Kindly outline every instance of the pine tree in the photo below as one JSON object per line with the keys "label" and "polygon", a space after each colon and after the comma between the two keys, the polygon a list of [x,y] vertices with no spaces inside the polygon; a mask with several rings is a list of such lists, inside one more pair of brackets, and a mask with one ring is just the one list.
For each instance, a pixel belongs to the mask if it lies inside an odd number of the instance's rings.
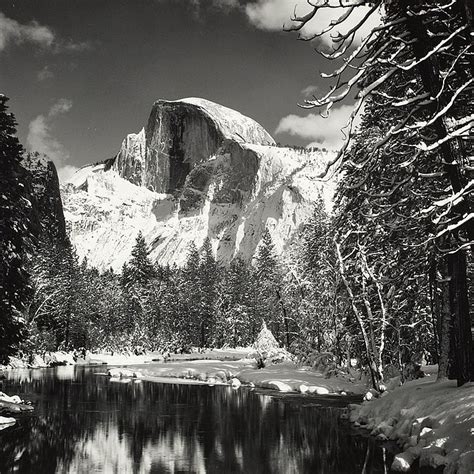
{"label": "pine tree", "polygon": [[126,319],[126,315],[122,293],[120,286],[120,277],[111,268],[90,281],[90,285],[95,285],[95,290],[88,285],[86,286],[92,294],[94,299],[92,302],[96,308],[96,317],[91,316],[91,326],[89,334],[89,343],[91,348],[106,348],[109,350],[123,350],[124,347],[118,342],[128,328]]}
{"label": "pine tree", "polygon": [[307,343],[306,351],[333,352],[342,360],[340,341],[343,337],[340,320],[336,306],[338,282],[332,238],[333,232],[330,219],[325,210],[323,200],[319,198],[314,207],[313,213],[309,220],[302,226],[300,247],[295,256],[296,263],[292,267],[286,279],[293,287],[293,298],[301,303],[297,306],[298,312],[296,319],[300,334]]}
{"label": "pine tree", "polygon": [[255,321],[264,321],[272,332],[282,343],[289,344],[289,333],[287,325],[286,310],[282,297],[281,282],[277,259],[272,238],[267,228],[263,233],[261,242],[256,252],[254,270],[253,309],[254,313],[253,316]]}
{"label": "pine tree", "polygon": [[28,284],[29,277],[25,269],[25,254],[30,236],[29,221],[28,215],[30,206],[26,172],[20,164],[22,152],[22,147],[16,137],[16,123],[13,115],[7,112],[7,97],[0,94],[0,256],[0,362],[5,362],[8,356],[14,352],[22,337],[23,322],[21,315],[25,301],[29,291]]}
{"label": "pine tree", "polygon": [[211,336],[214,331],[215,325],[216,309],[219,275],[218,266],[213,254],[210,238],[206,238],[201,249],[201,254],[199,266],[200,303],[200,347],[207,347]]}
{"label": "pine tree", "polygon": [[190,333],[189,335],[190,325],[186,313],[186,299],[183,297],[186,293],[186,287],[183,283],[184,280],[183,275],[184,271],[179,270],[176,265],[166,269],[163,275],[163,287],[161,301],[161,316],[163,332],[163,341],[169,345],[168,349],[176,350],[179,344],[188,344],[190,340]]}
{"label": "pine tree", "polygon": [[133,280],[133,284],[139,285],[143,287],[147,285],[150,280],[156,276],[156,271],[151,261],[148,256],[148,251],[146,242],[141,231],[137,235],[135,246],[133,248],[131,253],[132,257],[128,264],[128,267],[130,271],[130,276]]}
{"label": "pine tree", "polygon": [[179,326],[181,329],[180,333],[183,339],[183,344],[192,344],[198,346],[201,342],[201,285],[199,273],[200,269],[200,259],[199,252],[193,241],[188,248],[187,258],[186,263],[181,273],[179,281],[179,291],[181,303],[183,310],[179,317]]}
{"label": "pine tree", "polygon": [[151,315],[147,306],[151,286],[155,277],[157,276],[156,271],[151,261],[148,256],[147,246],[141,230],[137,236],[135,245],[132,250],[130,261],[122,267],[121,284],[125,302],[126,310],[128,314],[128,326],[133,335],[133,345],[140,345],[144,342],[137,339],[143,339],[147,329],[151,324],[147,317]]}
{"label": "pine tree", "polygon": [[[48,350],[69,349],[87,345],[87,325],[85,321],[87,308],[85,296],[86,292],[76,253],[69,240],[63,241],[43,235],[39,243],[36,254],[33,258],[32,272],[34,287],[34,298],[29,310],[29,322],[30,330],[34,329],[33,325],[49,334],[43,334],[53,346],[43,347]],[[51,341],[50,335],[55,336]]]}
{"label": "pine tree", "polygon": [[252,288],[251,273],[249,265],[238,256],[231,261],[229,268],[222,271],[222,283],[220,286],[220,297],[217,303],[217,316],[215,336],[215,342],[220,346],[228,344],[234,347],[250,345],[254,340],[251,335],[257,332],[257,325],[252,317],[253,313],[251,309],[252,301],[251,302]]}

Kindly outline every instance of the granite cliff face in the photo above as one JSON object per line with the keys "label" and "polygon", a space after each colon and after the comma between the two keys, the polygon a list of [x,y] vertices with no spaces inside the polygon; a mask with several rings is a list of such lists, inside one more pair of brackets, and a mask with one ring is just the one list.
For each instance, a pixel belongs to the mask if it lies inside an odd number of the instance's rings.
{"label": "granite cliff face", "polygon": [[142,231],[149,245],[151,258],[162,264],[184,264],[189,243],[193,242],[199,247],[206,237],[210,238],[217,258],[226,264],[237,255],[248,260],[252,258],[266,227],[271,232],[277,251],[282,252],[298,227],[311,213],[314,201],[323,189],[313,178],[327,157],[320,153],[276,147],[272,138],[259,124],[235,111],[202,99],[185,99],[178,101],[157,101],[153,106],[147,126],[140,133],[127,136],[112,166],[108,163],[86,167],[78,171],[63,190],[63,198],[71,239],[80,257],[86,256],[92,265],[104,268],[111,266],[118,270],[128,260],[138,231]]}
{"label": "granite cliff face", "polygon": [[28,176],[28,183],[30,188],[31,212],[31,219],[33,226],[33,230],[36,237],[46,234],[63,242],[67,237],[66,230],[66,226],[61,198],[59,181],[57,171],[53,162],[44,157],[37,154],[30,154],[25,156],[22,162],[23,167],[27,170]]}
{"label": "granite cliff face", "polygon": [[136,185],[142,185],[145,172],[145,163],[146,149],[145,130],[143,129],[137,134],[130,134],[123,140],[121,149],[116,158],[113,165],[113,169],[117,171],[119,175]]}
{"label": "granite cliff face", "polygon": [[182,188],[188,174],[195,165],[206,161],[216,153],[226,139],[258,144],[274,144],[272,137],[256,122],[231,109],[213,103],[203,99],[190,98],[177,101],[158,100],[153,106],[146,128],[138,134],[130,134],[124,141],[113,168],[121,177],[159,193],[173,193]]}

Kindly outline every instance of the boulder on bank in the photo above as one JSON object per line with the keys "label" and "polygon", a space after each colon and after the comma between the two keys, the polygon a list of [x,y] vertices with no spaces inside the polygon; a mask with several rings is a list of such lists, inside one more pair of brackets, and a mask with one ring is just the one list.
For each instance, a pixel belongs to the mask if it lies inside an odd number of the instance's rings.
{"label": "boulder on bank", "polygon": [[234,378],[230,381],[232,389],[239,389],[241,385],[241,381],[239,379],[235,378]]}
{"label": "boulder on bank", "polygon": [[15,418],[9,417],[0,416],[0,430],[2,430],[9,427],[14,425],[16,422]]}
{"label": "boulder on bank", "polygon": [[30,368],[44,368],[48,367],[48,365],[43,358],[38,354],[33,354],[30,359],[29,364]]}
{"label": "boulder on bank", "polygon": [[17,404],[24,403],[18,395],[9,396],[2,392],[0,392],[0,401],[5,401],[11,403]]}
{"label": "boulder on bank", "polygon": [[47,366],[52,367],[66,365],[75,365],[75,361],[72,353],[68,353],[64,351],[58,351],[54,352],[49,352],[44,355],[44,361]]}
{"label": "boulder on bank", "polygon": [[308,393],[313,394],[321,395],[325,395],[330,394],[330,390],[325,387],[315,386],[309,386],[308,389]]}
{"label": "boulder on bank", "polygon": [[140,372],[125,368],[112,368],[107,371],[107,375],[113,378],[139,378],[143,376]]}
{"label": "boulder on bank", "polygon": [[267,383],[269,387],[269,388],[276,389],[280,391],[281,392],[292,392],[293,388],[289,385],[288,384],[281,381],[273,380],[268,382]]}
{"label": "boulder on bank", "polygon": [[252,351],[248,355],[249,358],[254,358],[257,362],[258,368],[262,368],[265,364],[269,362],[273,364],[291,361],[293,360],[293,356],[285,349],[280,347],[277,341],[270,330],[266,326],[265,322],[263,322],[261,331],[258,335],[256,340],[252,347]]}
{"label": "boulder on bank", "polygon": [[9,415],[14,414],[18,414],[24,412],[32,411],[34,409],[31,405],[27,404],[16,395],[12,396],[9,396],[0,391],[0,413]]}

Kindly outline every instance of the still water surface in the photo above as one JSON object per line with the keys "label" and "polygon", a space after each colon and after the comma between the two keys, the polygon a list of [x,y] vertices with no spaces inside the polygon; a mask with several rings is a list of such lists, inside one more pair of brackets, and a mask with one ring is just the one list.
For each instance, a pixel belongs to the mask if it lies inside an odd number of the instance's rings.
{"label": "still water surface", "polygon": [[144,382],[121,384],[97,374],[104,368],[71,367],[11,372],[3,383],[3,391],[34,401],[35,415],[22,417],[16,426],[0,431],[0,472],[39,473],[316,473],[320,474],[355,473],[385,473],[392,460],[392,455],[376,445],[372,439],[359,436],[340,417],[342,408],[332,401],[299,396],[283,397],[242,389],[235,391],[228,387],[215,387]]}

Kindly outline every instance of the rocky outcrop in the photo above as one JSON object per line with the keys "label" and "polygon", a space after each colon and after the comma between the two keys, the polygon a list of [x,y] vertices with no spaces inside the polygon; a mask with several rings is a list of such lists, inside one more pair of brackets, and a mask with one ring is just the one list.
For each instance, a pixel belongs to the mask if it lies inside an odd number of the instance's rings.
{"label": "rocky outcrop", "polygon": [[54,163],[45,157],[38,154],[27,154],[22,161],[22,166],[28,170],[28,183],[30,188],[31,198],[31,220],[36,238],[45,233],[53,238],[63,241],[67,238],[65,221],[57,171]]}
{"label": "rocky outcrop", "polygon": [[145,136],[145,129],[143,129],[137,134],[129,134],[122,143],[121,149],[114,162],[113,169],[119,172],[120,175],[134,184],[138,185],[142,185],[145,172],[146,141]]}
{"label": "rocky outcrop", "polygon": [[113,267],[118,270],[129,258],[137,233],[141,230],[149,245],[150,257],[161,264],[184,264],[189,243],[194,242],[198,247],[209,237],[218,260],[227,264],[237,255],[247,260],[252,258],[266,227],[270,230],[277,252],[282,252],[301,223],[309,217],[315,200],[323,190],[323,184],[314,182],[314,178],[321,166],[320,162],[329,158],[323,153],[277,147],[268,133],[257,123],[239,113],[202,99],[188,99],[174,102],[159,101],[154,104],[147,127],[138,134],[127,137],[111,168],[105,164],[94,165],[80,170],[63,189],[66,219],[70,228],[70,237],[81,259],[86,256],[90,263],[101,268]]}
{"label": "rocky outcrop", "polygon": [[188,174],[197,164],[205,162],[216,153],[226,139],[257,144],[274,144],[272,137],[256,122],[235,111],[203,99],[190,98],[177,101],[158,100],[153,106],[146,128],[136,135],[132,134],[127,136],[117,157],[114,168],[120,176],[138,185],[142,185],[153,191],[160,193],[175,193],[182,188]]}

